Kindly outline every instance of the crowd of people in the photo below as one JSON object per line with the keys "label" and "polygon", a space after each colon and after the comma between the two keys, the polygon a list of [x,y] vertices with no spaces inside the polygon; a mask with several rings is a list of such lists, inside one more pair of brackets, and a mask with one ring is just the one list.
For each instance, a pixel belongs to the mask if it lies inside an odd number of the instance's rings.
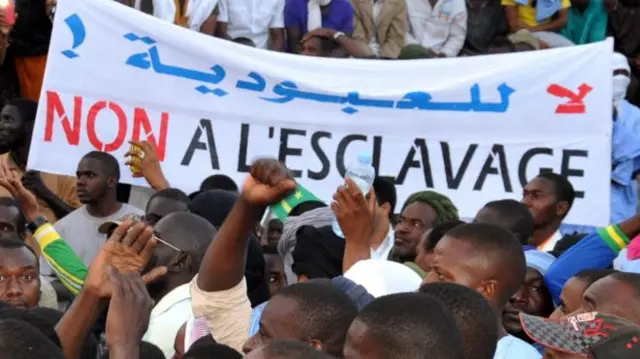
{"label": "crowd of people", "polygon": [[[608,35],[615,40],[615,51],[625,56],[630,71],[631,84],[628,97],[633,104],[640,105],[640,93],[637,89],[640,74],[640,3],[636,0],[464,0],[271,0],[260,2],[248,0],[114,0],[168,22],[226,40],[258,48],[312,56],[384,59],[417,59],[517,52],[585,44],[604,40]],[[14,24],[6,21],[4,12],[0,10],[0,84],[0,106],[8,99],[21,96],[37,101],[40,93],[57,0],[7,0],[16,2],[17,17]]]}
{"label": "crowd of people", "polygon": [[[291,194],[298,185],[283,163],[269,157],[255,160],[242,184],[220,173],[203,180],[200,190],[189,194],[170,186],[152,143],[131,141],[136,148],[121,159],[100,151],[88,152],[78,163],[75,177],[32,171],[27,164],[56,4],[55,0],[17,0],[15,24],[0,10],[0,347],[0,358],[25,359],[210,359],[317,359],[537,359],[635,359],[640,357],[640,219],[636,178],[640,167],[640,115],[633,86],[640,72],[640,3],[636,0],[467,0],[264,0],[126,0],[123,4],[189,29],[257,48],[319,56],[403,59],[462,56],[534,50],[591,43],[613,35],[616,52],[612,59],[613,97],[611,195],[611,224],[605,228],[569,227],[563,223],[577,196],[571,183],[558,173],[542,172],[527,183],[519,200],[497,198],[487,204],[470,220],[460,220],[457,203],[435,190],[418,191],[399,204],[393,179],[377,176],[366,194],[348,177],[327,204],[314,199],[297,204],[285,218],[272,218],[269,208]],[[120,181],[120,174],[132,165],[154,193],[140,208],[128,202],[128,189]],[[331,225],[336,218],[341,231]]]}
{"label": "crowd of people", "polygon": [[[128,152],[126,161],[98,151],[87,153],[78,164],[75,178],[26,170],[37,103],[27,99],[10,100],[0,111],[0,145],[9,150],[0,159],[0,358],[133,359],[206,359],[247,358],[444,359],[578,358],[633,359],[640,354],[640,213],[591,232],[561,236],[560,229],[576,198],[572,184],[563,176],[550,172],[540,173],[524,187],[522,200],[500,199],[487,203],[468,224],[460,220],[456,204],[442,194],[431,190],[415,192],[398,209],[394,181],[376,176],[371,190],[366,194],[349,178],[337,189],[329,205],[313,199],[296,205],[285,219],[269,218],[267,207],[278,203],[297,189],[298,185],[282,162],[267,158],[254,161],[242,186],[220,173],[203,180],[200,190],[189,195],[169,185],[152,143],[133,142],[140,150]],[[118,200],[119,173],[127,165],[134,165],[155,192],[143,210]],[[342,231],[332,229],[334,217]]]}

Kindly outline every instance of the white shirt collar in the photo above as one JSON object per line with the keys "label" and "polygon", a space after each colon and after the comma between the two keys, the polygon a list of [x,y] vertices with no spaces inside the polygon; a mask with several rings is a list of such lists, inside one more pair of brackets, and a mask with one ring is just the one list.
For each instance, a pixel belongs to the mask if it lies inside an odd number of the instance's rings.
{"label": "white shirt collar", "polygon": [[170,292],[163,297],[154,307],[151,314],[152,318],[154,316],[160,315],[170,309],[175,305],[185,300],[191,299],[190,287],[189,283],[187,283],[175,288]]}
{"label": "white shirt collar", "polygon": [[393,228],[390,224],[387,234],[385,238],[381,244],[377,249],[370,248],[370,258],[373,259],[386,260],[394,246],[395,239],[394,238],[394,233]]}
{"label": "white shirt collar", "polygon": [[559,240],[562,239],[562,235],[558,229],[552,236],[539,246],[538,245],[538,250],[540,250],[544,252],[552,251]]}

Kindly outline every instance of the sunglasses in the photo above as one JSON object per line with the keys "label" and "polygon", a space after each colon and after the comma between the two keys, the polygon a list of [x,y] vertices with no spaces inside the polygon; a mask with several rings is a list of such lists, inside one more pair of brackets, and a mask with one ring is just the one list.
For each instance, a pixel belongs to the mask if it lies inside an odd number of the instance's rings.
{"label": "sunglasses", "polygon": [[155,239],[158,243],[161,243],[166,246],[170,248],[179,253],[183,253],[184,251],[175,246],[160,238],[160,236],[154,230],[153,237],[151,238]]}

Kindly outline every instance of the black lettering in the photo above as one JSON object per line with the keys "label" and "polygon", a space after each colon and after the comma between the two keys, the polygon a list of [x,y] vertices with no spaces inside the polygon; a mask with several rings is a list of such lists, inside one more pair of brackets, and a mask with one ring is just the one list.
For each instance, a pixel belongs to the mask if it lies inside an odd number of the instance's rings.
{"label": "black lettering", "polygon": [[240,172],[248,173],[250,167],[247,163],[247,155],[248,141],[250,126],[249,124],[242,124],[241,128],[240,143],[239,153],[238,158],[237,171]]}
{"label": "black lettering", "polygon": [[373,139],[373,145],[372,164],[375,169],[376,176],[379,172],[381,155],[382,140],[382,136],[374,136]]}
{"label": "black lettering", "polygon": [[328,158],[326,154],[321,147],[319,142],[321,138],[332,138],[331,133],[323,131],[314,132],[311,137],[311,146],[321,163],[322,167],[318,172],[310,170],[307,171],[307,176],[311,179],[317,180],[321,180],[325,179],[328,175],[330,171],[330,163]]}
{"label": "black lettering", "polygon": [[444,163],[447,185],[449,189],[458,189],[467,170],[471,160],[478,146],[477,144],[471,144],[468,148],[461,162],[460,167],[457,173],[453,176],[453,166],[451,162],[451,155],[449,145],[447,142],[440,142]]}
{"label": "black lettering", "polygon": [[[504,150],[504,146],[500,144],[494,144],[492,148],[492,153],[488,155],[486,160],[481,170],[478,178],[474,185],[473,190],[477,191],[481,190],[486,178],[490,174],[500,174],[502,179],[504,188],[506,192],[513,192],[512,186],[510,180],[506,157]],[[495,154],[497,155],[499,164],[499,169],[492,166]]]}
{"label": "black lettering", "polygon": [[[195,150],[208,150],[210,156],[211,168],[215,170],[219,170],[219,163],[211,122],[207,119],[201,119],[199,126],[195,132],[181,162],[181,166],[189,166],[194,154]],[[206,138],[207,142],[201,142],[200,139],[203,133],[203,129],[206,133]]]}
{"label": "black lettering", "polygon": [[[434,188],[427,146],[424,139],[415,139],[414,144],[407,155],[395,182],[398,185],[402,185],[410,168],[422,168],[425,182],[427,188]],[[420,148],[421,161],[415,160],[414,158],[416,154],[416,147]]]}
{"label": "black lettering", "polygon": [[[540,155],[544,155],[553,156],[553,151],[551,148],[538,147],[527,150],[522,156],[519,162],[518,171],[518,175],[520,184],[523,189],[530,180],[527,176],[528,165],[534,156]],[[552,171],[552,169],[546,168],[542,168],[539,173],[547,171]]]}
{"label": "black lettering", "polygon": [[[289,147],[288,146],[289,135],[306,136],[306,131],[302,130],[282,128],[280,131],[280,139],[279,154],[278,158],[280,162],[284,163],[286,165],[287,156],[302,156],[302,149]],[[301,170],[292,169],[288,164],[287,167],[295,178],[299,178],[303,175]]]}
{"label": "black lettering", "polygon": [[[571,157],[588,157],[588,151],[584,150],[575,150],[567,149],[562,151],[562,158],[560,174],[564,177],[570,180],[569,177],[584,177],[584,170],[578,169],[570,168],[570,163]],[[584,198],[585,193],[582,191],[575,190],[575,198]]]}
{"label": "black lettering", "polygon": [[365,135],[355,134],[345,136],[339,143],[336,152],[336,166],[341,177],[345,177],[346,167],[345,160],[344,156],[347,148],[350,143],[356,141],[361,141],[366,142],[367,138]]}

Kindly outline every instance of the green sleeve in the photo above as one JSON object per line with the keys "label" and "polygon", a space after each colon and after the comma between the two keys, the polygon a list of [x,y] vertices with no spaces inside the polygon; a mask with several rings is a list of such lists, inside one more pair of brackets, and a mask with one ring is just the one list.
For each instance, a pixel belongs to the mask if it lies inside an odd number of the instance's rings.
{"label": "green sleeve", "polygon": [[44,257],[65,287],[69,289],[74,295],[78,294],[83,285],[88,269],[84,263],[60,236],[52,225],[47,223],[38,228],[34,234],[35,238],[38,242]]}

